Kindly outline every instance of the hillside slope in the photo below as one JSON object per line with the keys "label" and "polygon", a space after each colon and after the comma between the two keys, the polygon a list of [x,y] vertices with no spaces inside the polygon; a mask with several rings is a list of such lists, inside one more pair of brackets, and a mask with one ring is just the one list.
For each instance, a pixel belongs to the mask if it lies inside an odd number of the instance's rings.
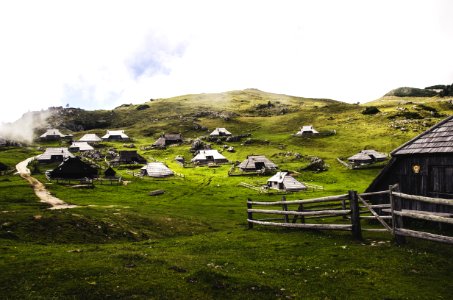
{"label": "hillside slope", "polygon": [[[338,163],[336,157],[347,157],[364,148],[372,148],[387,153],[453,112],[453,107],[447,102],[403,99],[378,104],[380,112],[373,115],[361,114],[366,105],[354,105],[331,100],[303,98],[267,93],[255,89],[215,94],[188,95],[167,99],[158,99],[138,105],[123,105],[113,110],[88,111],[72,108],[53,108],[50,123],[77,139],[87,132],[101,134],[107,129],[123,129],[133,140],[132,148],[149,161],[162,161],[180,176],[165,178],[136,177],[142,164],[114,167],[126,184],[97,183],[91,188],[82,188],[62,182],[48,182],[44,172],[52,165],[34,165],[32,169],[35,175],[53,195],[78,207],[59,211],[46,209],[46,204],[40,203],[26,182],[17,176],[11,175],[0,176],[0,265],[0,292],[6,299],[50,298],[103,299],[150,299],[254,299],[413,298],[415,294],[421,299],[448,298],[451,294],[452,247],[416,240],[403,247],[394,246],[388,233],[376,232],[366,233],[362,242],[352,240],[350,233],[275,229],[259,227],[247,231],[246,199],[271,201],[280,200],[282,195],[271,190],[267,195],[240,186],[241,182],[256,186],[266,184],[267,176],[228,176],[232,164],[215,167],[184,167],[175,161],[175,156],[183,156],[188,162],[192,157],[191,142],[195,137],[205,136],[216,127],[225,127],[235,135],[248,134],[240,141],[205,141],[221,152],[232,162],[243,161],[249,154],[264,154],[282,169],[292,171],[299,181],[323,188],[284,195],[289,200],[343,194],[350,190],[364,191],[383,165],[367,169],[351,170]],[[0,160],[10,166],[51,146],[66,146],[67,142],[37,142],[29,147],[0,147]],[[181,145],[158,149],[149,147],[162,132],[181,132],[186,141]],[[303,125],[312,125],[322,134],[318,137],[296,137],[292,135]],[[314,156],[325,160],[327,172],[304,170]],[[110,142],[96,148],[102,153],[129,148],[121,142]],[[235,147],[235,152],[224,151],[226,145]],[[105,169],[106,164],[103,158],[96,162]],[[165,191],[152,197],[151,191]]]}

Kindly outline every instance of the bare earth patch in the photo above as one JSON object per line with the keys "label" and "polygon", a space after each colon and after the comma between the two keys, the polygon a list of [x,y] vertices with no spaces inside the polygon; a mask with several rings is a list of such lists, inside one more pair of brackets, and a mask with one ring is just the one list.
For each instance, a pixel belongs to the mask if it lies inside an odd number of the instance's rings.
{"label": "bare earth patch", "polygon": [[31,157],[17,164],[16,167],[17,172],[19,175],[30,183],[41,202],[49,204],[52,206],[50,209],[54,210],[57,209],[64,209],[76,207],[76,205],[70,205],[60,199],[55,197],[50,194],[42,183],[35,178],[31,176],[31,172],[27,167],[28,163],[36,158],[35,157]]}

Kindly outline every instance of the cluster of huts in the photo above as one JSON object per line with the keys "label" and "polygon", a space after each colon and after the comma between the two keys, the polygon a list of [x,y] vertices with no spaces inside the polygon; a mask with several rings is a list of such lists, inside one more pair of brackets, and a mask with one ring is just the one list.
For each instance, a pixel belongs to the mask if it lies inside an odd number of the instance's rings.
{"label": "cluster of huts", "polygon": [[[368,188],[367,192],[386,190],[391,185],[398,183],[401,192],[416,195],[447,198],[453,198],[453,115],[391,152],[390,161],[375,179]],[[49,148],[37,159],[44,162],[63,161],[62,165],[52,171],[54,176],[60,176],[65,169],[64,167],[82,170],[88,174],[96,174],[91,168],[84,166],[82,161],[70,151],[88,151],[93,144],[108,140],[121,141],[130,139],[123,131],[107,131],[106,135],[101,138],[93,134],[87,134],[68,148]],[[159,177],[173,175],[172,171],[162,163],[149,163],[135,151],[120,151],[119,155],[111,162],[120,164],[125,163],[135,163],[146,164],[141,170],[143,175]],[[252,172],[277,171],[277,166],[263,155],[250,155],[237,166],[243,172]],[[303,183],[298,182],[286,172],[278,172],[268,180],[268,187],[288,191],[302,190],[306,188]],[[228,163],[228,159],[217,150],[209,149],[201,149],[196,152],[191,162],[198,165],[204,165]],[[388,155],[369,149],[360,152],[348,158],[349,163],[357,165],[369,164],[386,160]],[[165,147],[183,142],[181,134],[163,134],[155,143],[155,147]],[[49,130],[40,138],[53,140],[57,138],[68,138],[57,130]],[[311,126],[303,126],[296,135],[315,135],[319,133]],[[232,133],[224,128],[217,128],[210,135],[215,136],[228,136]],[[434,205],[424,204],[431,207],[423,209],[437,210]],[[71,176],[80,176],[80,174],[74,171]],[[404,204],[413,209],[411,204]]]}
{"label": "cluster of huts", "polygon": [[[44,163],[61,162],[55,169],[46,174],[51,178],[91,178],[98,177],[98,170],[78,157],[73,154],[76,152],[92,151],[96,145],[104,141],[130,141],[130,139],[123,130],[108,130],[104,136],[100,137],[95,134],[86,134],[77,141],[73,141],[69,147],[51,147],[46,149],[44,153],[37,157],[37,160]],[[141,169],[141,175],[153,177],[164,177],[174,175],[174,172],[161,162],[154,162],[148,163],[145,158],[138,154],[136,150],[122,150],[109,162],[110,166],[104,173],[104,177],[111,178],[115,176],[115,172],[111,167],[128,164],[141,164],[145,165]],[[276,173],[278,166],[263,155],[250,155],[238,165],[238,169],[246,173],[262,173],[260,174]],[[299,182],[287,172],[278,172],[269,179],[267,184],[268,188],[290,191],[297,191],[306,189],[305,185]],[[229,163],[229,160],[217,150],[211,149],[200,149],[195,152],[191,161],[194,165],[203,166],[214,166]],[[183,142],[183,138],[180,133],[165,133],[159,137],[152,146],[156,148],[164,148],[169,146],[181,144]],[[63,135],[58,129],[50,129],[40,136],[41,140],[56,141],[54,140],[67,138],[70,135]],[[228,137],[233,134],[225,128],[215,128],[210,134],[211,137]]]}

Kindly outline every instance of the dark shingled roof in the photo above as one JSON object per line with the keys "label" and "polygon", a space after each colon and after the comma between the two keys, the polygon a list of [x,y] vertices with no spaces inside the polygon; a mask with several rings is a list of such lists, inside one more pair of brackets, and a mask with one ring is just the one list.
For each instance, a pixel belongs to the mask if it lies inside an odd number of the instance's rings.
{"label": "dark shingled roof", "polygon": [[415,154],[438,153],[453,153],[453,116],[450,116],[423,133],[404,144],[392,152],[392,156]]}

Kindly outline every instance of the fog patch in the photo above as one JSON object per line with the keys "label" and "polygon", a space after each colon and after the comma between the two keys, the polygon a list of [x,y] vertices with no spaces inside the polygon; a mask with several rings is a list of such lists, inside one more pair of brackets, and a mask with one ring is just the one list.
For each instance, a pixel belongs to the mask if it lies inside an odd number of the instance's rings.
{"label": "fog patch", "polygon": [[8,123],[0,123],[0,138],[5,140],[23,143],[31,143],[34,138],[35,129],[44,128],[48,125],[47,119],[52,115],[51,111],[46,110],[44,111],[40,111],[28,112],[24,114],[21,118],[14,122]]}

